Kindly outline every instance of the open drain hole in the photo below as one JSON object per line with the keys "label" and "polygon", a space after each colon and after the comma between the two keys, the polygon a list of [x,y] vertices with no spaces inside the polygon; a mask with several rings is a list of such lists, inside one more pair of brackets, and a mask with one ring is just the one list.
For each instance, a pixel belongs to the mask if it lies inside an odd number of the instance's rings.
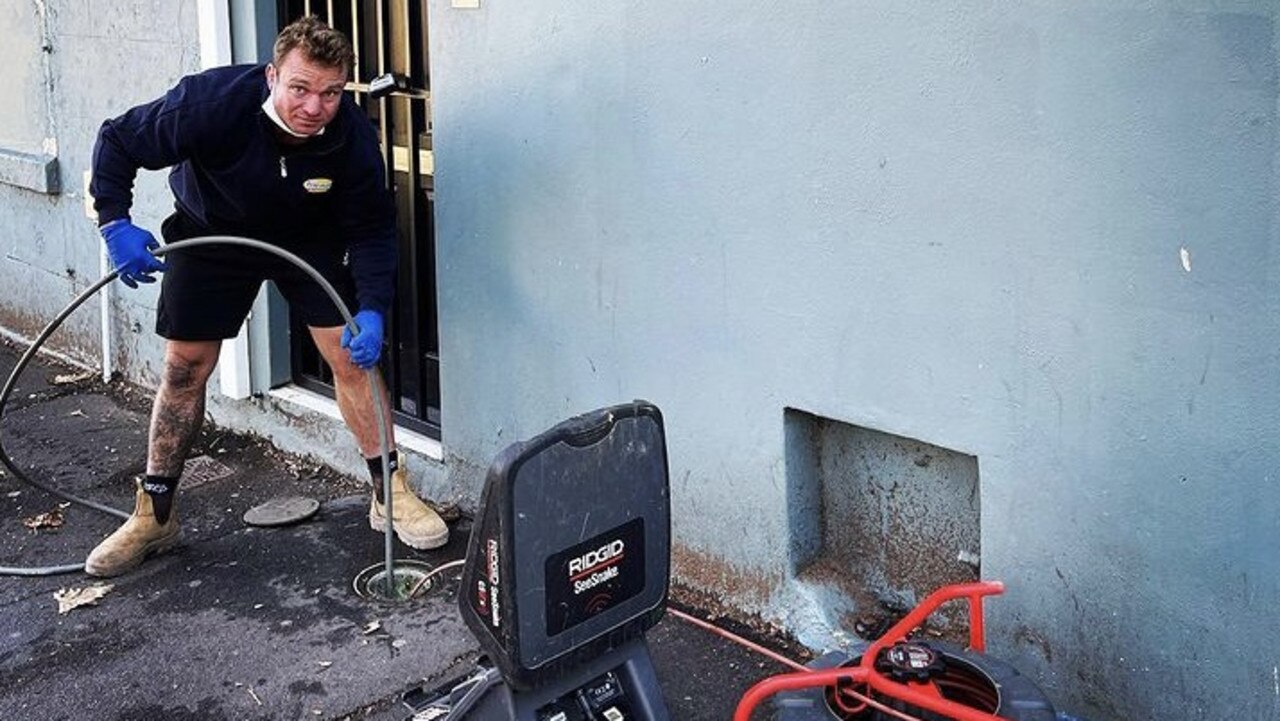
{"label": "open drain hole", "polygon": [[[429,579],[429,574],[434,570],[433,566],[424,562],[410,559],[393,562],[393,576],[390,590],[388,589],[387,576],[384,563],[379,563],[364,569],[353,580],[353,589],[357,595],[365,599],[385,601],[406,601],[412,598],[422,598],[438,584],[439,576]],[[421,584],[415,596],[409,595]]]}

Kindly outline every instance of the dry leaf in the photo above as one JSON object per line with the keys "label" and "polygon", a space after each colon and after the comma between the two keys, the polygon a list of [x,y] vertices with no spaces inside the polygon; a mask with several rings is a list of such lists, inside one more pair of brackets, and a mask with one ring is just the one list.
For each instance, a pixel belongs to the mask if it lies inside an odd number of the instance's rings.
{"label": "dry leaf", "polygon": [[51,381],[53,385],[63,385],[72,384],[87,380],[95,376],[97,372],[91,371],[74,374],[64,374],[56,375]]}
{"label": "dry leaf", "polygon": [[431,507],[446,523],[451,523],[460,519],[462,515],[461,509],[456,503],[450,502],[440,502],[426,501],[427,505]]}
{"label": "dry leaf", "polygon": [[111,584],[100,584],[82,588],[60,589],[53,594],[59,605],[58,614],[64,614],[78,607],[89,605],[96,605],[99,600],[115,587]]}
{"label": "dry leaf", "polygon": [[52,511],[23,519],[22,523],[27,528],[33,531],[37,531],[42,528],[56,528],[61,527],[64,523],[64,517],[62,507]]}

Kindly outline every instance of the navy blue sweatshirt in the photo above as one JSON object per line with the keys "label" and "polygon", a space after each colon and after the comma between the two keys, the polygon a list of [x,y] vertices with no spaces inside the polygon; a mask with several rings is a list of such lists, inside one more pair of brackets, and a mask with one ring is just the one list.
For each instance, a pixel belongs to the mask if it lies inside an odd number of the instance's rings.
{"label": "navy blue sweatshirt", "polygon": [[295,146],[276,141],[277,128],[261,107],[269,94],[263,66],[239,65],[212,69],[183,79],[160,99],[134,108],[102,125],[94,151],[91,191],[101,224],[129,216],[137,169],[156,170],[173,165],[169,180],[178,207],[194,225],[210,234],[240,235],[266,241],[300,254],[329,249],[347,251],[359,306],[387,314],[392,303],[397,255],[394,202],[385,187],[385,172],[378,140],[369,121],[348,95],[323,133]]}

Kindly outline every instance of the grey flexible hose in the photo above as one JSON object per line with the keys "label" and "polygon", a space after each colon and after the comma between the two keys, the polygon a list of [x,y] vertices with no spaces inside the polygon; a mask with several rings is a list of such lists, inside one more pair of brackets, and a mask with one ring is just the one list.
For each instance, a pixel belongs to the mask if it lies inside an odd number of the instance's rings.
{"label": "grey flexible hose", "polygon": [[[343,301],[331,284],[311,266],[295,254],[266,242],[237,236],[211,235],[169,243],[154,251],[154,255],[160,256],[175,250],[206,245],[232,245],[253,248],[273,254],[295,265],[320,285],[343,316],[346,325],[354,335],[359,329]],[[379,370],[375,367],[367,370],[377,421],[383,476],[386,521],[385,534],[385,573],[388,597],[394,597],[393,519],[389,440],[386,431],[388,412],[381,391],[381,382]],[[118,271],[112,271],[80,294],[45,327],[20,358],[0,391],[0,417],[21,373],[53,332],[81,305],[105,286],[118,277]],[[20,481],[70,502],[125,519],[131,517],[129,513],[85,499],[36,481],[21,471],[8,455],[0,437],[0,463]],[[0,575],[23,576],[46,576],[81,571],[85,566],[81,563],[33,568],[0,566]]]}

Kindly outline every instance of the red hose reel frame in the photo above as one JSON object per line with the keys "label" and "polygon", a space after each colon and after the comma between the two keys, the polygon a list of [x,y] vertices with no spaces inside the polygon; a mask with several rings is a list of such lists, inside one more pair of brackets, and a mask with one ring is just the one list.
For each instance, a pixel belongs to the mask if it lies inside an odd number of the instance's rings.
{"label": "red hose reel frame", "polygon": [[995,581],[948,585],[935,591],[867,648],[856,666],[782,674],[767,678],[755,684],[743,696],[734,714],[734,721],[750,721],[751,714],[762,701],[778,692],[833,685],[843,681],[864,685],[884,695],[926,710],[962,721],[1002,721],[1000,717],[948,700],[926,690],[892,680],[876,670],[874,665],[882,650],[904,639],[943,604],[952,600],[964,599],[968,601],[970,630],[969,647],[980,653],[985,651],[985,631],[982,601],[984,597],[1002,594],[1005,588],[1003,583]]}

